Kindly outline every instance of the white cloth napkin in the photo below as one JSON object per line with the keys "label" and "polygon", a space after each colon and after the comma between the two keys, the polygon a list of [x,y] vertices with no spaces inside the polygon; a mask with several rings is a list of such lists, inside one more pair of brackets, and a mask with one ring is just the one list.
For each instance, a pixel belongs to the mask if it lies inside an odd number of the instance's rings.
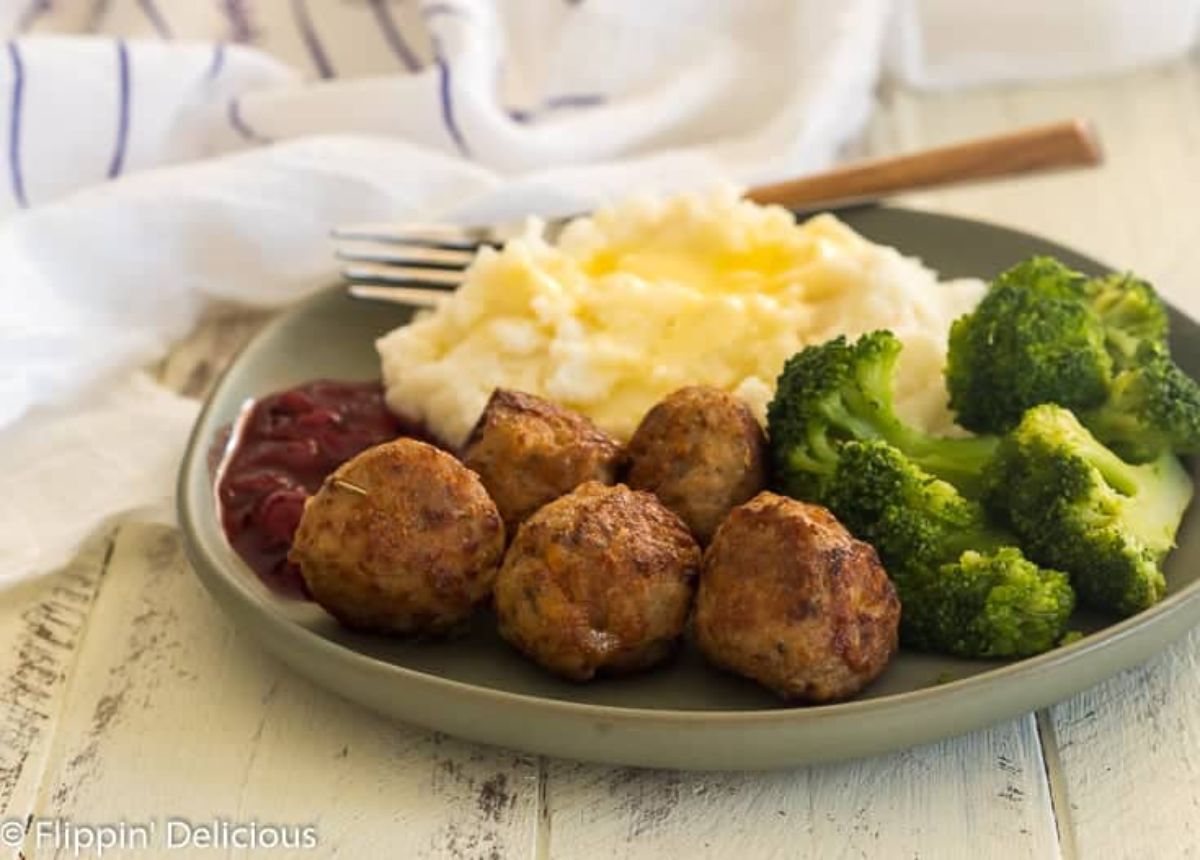
{"label": "white cloth napkin", "polygon": [[[831,13],[826,3],[767,0],[742,5],[684,0],[654,4],[611,2],[297,3],[261,27],[297,66],[242,46],[96,36],[32,36],[10,42],[0,62],[0,102],[7,98],[7,160],[0,168],[1,206],[13,214],[0,224],[0,443],[0,582],[12,582],[65,562],[79,539],[108,516],[166,498],[194,405],[127,376],[163,354],[216,298],[276,307],[335,280],[327,230],[342,221],[410,217],[476,220],[581,210],[632,189],[669,188],[803,171],[827,163],[867,115],[879,58],[885,5],[877,0],[850,0]],[[185,13],[205,3],[120,3],[126,33],[141,24],[178,37]],[[25,28],[67,27],[71,3],[43,4]]]}
{"label": "white cloth napkin", "polygon": [[[0,62],[0,100],[7,96],[9,125],[8,193],[0,204],[12,208],[44,203],[80,187],[149,167],[316,134],[338,133],[394,137],[510,174],[561,165],[594,162],[701,144],[752,179],[825,162],[867,114],[889,4],[882,0],[758,0],[734,4],[711,0],[513,0],[504,4],[485,0],[228,2],[224,4],[188,0],[109,3],[105,18],[84,30],[151,31],[152,38],[38,35],[52,27],[80,26],[70,12],[95,3],[40,0],[42,12],[24,24],[28,37],[10,42]],[[222,35],[247,36],[233,29],[235,20],[249,34],[262,33],[254,47],[221,41]],[[185,26],[205,43],[180,41]]]}
{"label": "white cloth napkin", "polygon": [[[442,218],[472,221],[585,209],[631,190],[696,186],[728,177],[748,184],[828,164],[868,115],[890,15],[899,15],[887,49],[899,74],[935,86],[992,72],[941,59],[935,36],[961,26],[963,3],[929,0],[751,0],[731,4],[713,0],[286,0],[0,0],[0,28],[13,36],[0,57],[0,388],[0,586],[63,564],[84,534],[117,513],[168,499],[177,458],[196,406],[130,374],[163,355],[215,299],[278,307],[333,281],[335,272],[326,234],[336,223],[369,219]],[[1155,59],[1180,48],[1141,44],[1136,58]],[[1006,8],[1034,7],[1033,0],[1009,0]]]}

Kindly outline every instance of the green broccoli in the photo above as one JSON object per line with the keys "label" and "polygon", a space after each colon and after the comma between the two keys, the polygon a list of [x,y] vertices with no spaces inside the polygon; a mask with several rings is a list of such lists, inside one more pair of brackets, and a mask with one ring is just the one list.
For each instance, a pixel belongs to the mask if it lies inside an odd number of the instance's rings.
{"label": "green broccoli", "polygon": [[1143,344],[1160,347],[1166,351],[1169,328],[1169,322],[1166,309],[1153,287],[1130,273],[1122,273],[1084,281],[1079,288],[1089,307],[1097,316],[1104,327],[1106,343],[1116,369],[1120,370],[1135,364],[1138,351]]}
{"label": "green broccoli", "polygon": [[1002,433],[1016,424],[1028,407],[1054,401],[1075,410],[1100,406],[1106,399],[1112,374],[1112,360],[1107,348],[1104,327],[1095,313],[1081,300],[1084,277],[1049,258],[1034,257],[999,276],[974,312],[957,319],[950,330],[946,372],[949,404],[961,426],[977,432]]}
{"label": "green broccoli", "polygon": [[903,344],[888,330],[867,334],[851,345],[844,336],[806,349],[789,359],[778,379],[775,395],[768,408],[768,432],[776,482],[784,493],[812,501],[822,501],[839,460],[838,447],[846,441],[880,439],[892,444],[924,469],[973,495],[981,491],[981,472],[998,444],[995,438],[943,438],[927,434],[905,423],[895,413],[892,393],[893,375]]}
{"label": "green broccoli", "polygon": [[830,489],[827,505],[855,535],[872,543],[897,587],[902,603],[901,637],[906,646],[970,657],[1017,657],[1039,653],[1054,647],[1064,634],[1075,596],[1064,573],[1043,569],[1024,558],[1013,537],[989,525],[979,503],[965,498],[951,485],[922,470],[896,448],[882,441],[844,443]]}
{"label": "green broccoli", "polygon": [[951,407],[964,427],[980,432],[1003,433],[1017,424],[1028,407],[1051,402],[1075,411],[1099,439],[1130,460],[1145,462],[1166,451],[1185,453],[1200,451],[1200,387],[1172,362],[1167,344],[1168,320],[1164,305],[1148,283],[1128,274],[1089,279],[1048,257],[1034,257],[1000,275],[976,310],[954,322],[951,330],[946,375]]}
{"label": "green broccoli", "polygon": [[1193,492],[1189,477],[1173,454],[1164,454],[1144,465],[1130,465],[1098,441],[1069,410],[1048,404],[1031,409],[1003,442],[987,472],[985,502],[988,508],[1005,519],[1034,561],[1067,571],[1082,600],[1099,608],[1129,615],[1151,605],[1163,597],[1166,584],[1160,565],[1174,543],[1175,534]]}
{"label": "green broccoli", "polygon": [[1113,380],[1107,401],[1099,407],[1080,413],[1080,420],[1093,434],[1126,460],[1137,464],[1152,461],[1163,452],[1196,453],[1200,450],[1200,387],[1176,365],[1164,348],[1145,340],[1139,347],[1129,368],[1117,373]]}
{"label": "green broccoli", "polygon": [[1126,360],[1132,358],[1141,342],[1149,342],[1166,347],[1169,330],[1169,321],[1166,308],[1152,285],[1130,273],[1115,273],[1091,279],[1049,256],[1035,256],[1007,270],[996,279],[995,286],[1012,286],[1030,291],[1046,299],[1075,299],[1083,302],[1095,315],[1103,327],[1105,340],[1115,366],[1119,369],[1126,366]]}
{"label": "green broccoli", "polygon": [[1068,267],[1060,261],[1047,255],[1035,255],[1011,267],[997,276],[994,282],[996,286],[1010,285],[1031,289],[1045,296],[1060,298],[1079,298],[1085,296],[1088,277],[1082,273]]}

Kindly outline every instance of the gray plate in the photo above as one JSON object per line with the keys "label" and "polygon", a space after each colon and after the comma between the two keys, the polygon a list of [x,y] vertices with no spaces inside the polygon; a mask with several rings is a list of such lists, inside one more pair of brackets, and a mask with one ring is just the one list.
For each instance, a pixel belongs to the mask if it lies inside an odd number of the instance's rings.
{"label": "gray plate", "polygon": [[[1200,527],[1190,511],[1167,567],[1168,597],[1156,607],[1119,623],[1081,615],[1076,623],[1091,633],[1073,645],[1013,663],[972,662],[903,651],[879,681],[854,702],[818,707],[785,707],[752,684],[707,668],[690,647],[668,667],[639,677],[576,685],[551,678],[517,656],[495,635],[493,619],[482,615],[468,638],[445,643],[417,643],[348,633],[312,604],[281,598],[265,588],[229,547],[219,526],[209,465],[210,448],[245,400],[316,377],[360,379],[378,377],[374,338],[409,319],[407,309],[352,301],[336,288],[313,297],[266,328],[240,355],[214,390],[196,424],[181,471],[178,490],[179,513],[190,561],[206,586],[237,623],[297,671],[333,691],[397,718],[463,737],[546,754],[633,765],[697,769],[759,769],[870,755],[973,730],[1058,701],[1154,654],[1200,620]],[[953,217],[882,207],[844,213],[845,220],[868,237],[920,257],[945,277],[990,276],[1032,253],[1049,253],[1086,272],[1100,273],[1105,267],[1072,251],[1020,232]],[[1200,339],[1196,323],[1173,313],[1173,348],[1182,367],[1200,377]]]}

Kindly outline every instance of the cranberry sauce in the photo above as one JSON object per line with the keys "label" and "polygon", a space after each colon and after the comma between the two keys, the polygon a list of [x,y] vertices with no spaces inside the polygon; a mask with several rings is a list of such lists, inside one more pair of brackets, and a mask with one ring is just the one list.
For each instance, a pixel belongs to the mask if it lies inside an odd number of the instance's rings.
{"label": "cranberry sauce", "polygon": [[347,460],[366,449],[405,434],[424,438],[422,427],[394,416],[386,407],[380,382],[314,381],[261,398],[253,406],[236,447],[228,461],[218,489],[223,526],[231,545],[270,587],[299,597],[305,592],[297,569],[286,558],[307,498],[318,490],[325,477]]}

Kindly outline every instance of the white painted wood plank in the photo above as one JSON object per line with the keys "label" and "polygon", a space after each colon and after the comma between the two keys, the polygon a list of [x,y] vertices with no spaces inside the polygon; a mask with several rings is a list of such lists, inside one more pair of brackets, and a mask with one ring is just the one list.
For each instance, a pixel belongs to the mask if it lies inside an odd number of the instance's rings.
{"label": "white painted wood plank", "polygon": [[[1200,315],[1200,220],[1195,203],[1200,181],[1200,69],[1193,60],[1119,79],[937,97],[894,96],[893,117],[911,146],[995,130],[1007,124],[1039,121],[1077,113],[1096,119],[1109,160],[1104,170],[923,196],[917,202],[976,215],[1048,235],[1118,266],[1131,268],[1150,278],[1171,300],[1193,315]],[[1061,790],[1058,808],[1066,842],[1082,857],[1128,858],[1200,856],[1200,632],[1195,632],[1162,655],[1043,714],[1050,769]]]}
{"label": "white painted wood plank", "polygon": [[[46,761],[68,683],[114,536],[115,527],[106,527],[85,542],[74,561],[62,570],[0,594],[0,822],[16,819],[25,820],[31,815],[45,773]],[[163,362],[160,375],[164,383],[184,393],[201,394],[249,335],[259,327],[266,315],[221,307],[207,314],[206,321]],[[0,843],[0,857],[16,856],[16,850]]]}
{"label": "white painted wood plank", "polygon": [[774,773],[700,774],[612,768],[553,761],[548,772],[548,837],[551,856],[621,860],[675,856],[694,858],[890,857],[961,858],[968,849],[973,859],[1057,857],[1057,837],[1032,716],[983,732],[875,759]]}
{"label": "white painted wood plank", "polygon": [[1053,709],[1052,716],[1073,833],[1081,857],[1130,858],[1200,857],[1200,632],[1194,632],[1162,656],[1066,702]]}
{"label": "white painted wood plank", "polygon": [[[63,571],[4,592],[0,600],[0,821],[25,818],[31,813],[42,778],[55,724],[64,698],[67,678],[74,661],[112,537],[107,532],[90,538],[75,561]],[[15,856],[16,850],[0,844],[0,856]]]}
{"label": "white painted wood plank", "polygon": [[[167,818],[316,824],[321,842],[319,856],[376,857],[518,857],[531,855],[538,810],[537,759],[468,745],[382,720],[293,676],[235,630],[185,565],[174,530],[130,524],[122,529],[92,615],[49,762],[48,777],[35,813],[42,818],[68,816],[77,822],[156,821],[160,838]],[[39,856],[70,856],[70,851],[35,845],[26,843]],[[247,851],[230,850],[225,856],[250,856]]]}

